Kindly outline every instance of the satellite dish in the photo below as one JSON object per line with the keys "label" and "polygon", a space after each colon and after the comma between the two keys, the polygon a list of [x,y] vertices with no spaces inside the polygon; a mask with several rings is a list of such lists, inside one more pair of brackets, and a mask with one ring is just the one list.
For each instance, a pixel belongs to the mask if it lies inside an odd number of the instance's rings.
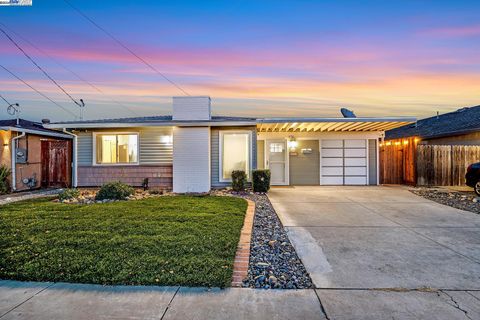
{"label": "satellite dish", "polygon": [[344,118],[356,118],[356,116],[354,112],[346,108],[341,108],[340,110]]}

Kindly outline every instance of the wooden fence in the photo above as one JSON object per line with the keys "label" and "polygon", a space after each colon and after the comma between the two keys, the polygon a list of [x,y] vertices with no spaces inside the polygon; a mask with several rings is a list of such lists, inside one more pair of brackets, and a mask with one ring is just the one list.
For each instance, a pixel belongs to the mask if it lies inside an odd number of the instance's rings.
{"label": "wooden fence", "polygon": [[417,145],[416,165],[417,185],[456,186],[461,186],[465,184],[465,177],[466,169],[470,164],[480,161],[480,146],[461,146],[439,145]]}
{"label": "wooden fence", "polygon": [[418,139],[412,138],[387,141],[380,145],[380,184],[404,184],[424,186],[460,186],[465,185],[465,177],[466,169],[471,163],[480,162],[480,146],[446,145],[424,145],[418,144]]}
{"label": "wooden fence", "polygon": [[418,139],[411,137],[411,138],[386,141],[380,145],[380,182],[383,184],[403,184],[416,185],[416,172],[415,168],[416,164],[416,148]]}

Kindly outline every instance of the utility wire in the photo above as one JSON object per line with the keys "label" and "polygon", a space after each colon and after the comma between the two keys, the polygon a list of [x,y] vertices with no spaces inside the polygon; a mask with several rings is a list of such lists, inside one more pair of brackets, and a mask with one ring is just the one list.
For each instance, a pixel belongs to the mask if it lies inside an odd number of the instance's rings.
{"label": "utility wire", "polygon": [[172,80],[167,77],[166,75],[161,72],[148,62],[133,51],[112,34],[98,24],[79,9],[72,4],[69,0],[64,0],[65,4],[66,3],[80,15],[87,20],[97,28],[103,32],[114,41],[143,63],[144,64],[167,81],[174,86],[184,94],[187,96],[191,95],[185,91],[185,90]]}
{"label": "utility wire", "polygon": [[56,102],[29,84],[18,76],[4,66],[0,64],[1,69],[2,68],[11,75],[39,94],[40,95],[48,100],[65,111],[66,112],[72,115],[76,118],[76,115],[72,112]]}
{"label": "utility wire", "polygon": [[37,46],[30,41],[13,30],[4,24],[5,23],[0,22],[0,26],[1,25],[9,31],[28,44],[42,54],[48,57],[58,65],[76,77],[76,78],[85,83],[101,94],[108,98],[109,100],[131,112],[132,114],[139,116],[141,115],[130,108],[116,100],[108,96],[105,92],[95,85],[82,77],[77,73],[64,65],[57,60],[48,53]]}
{"label": "utility wire", "polygon": [[63,87],[59,84],[41,67],[36,63],[34,59],[30,57],[16,41],[10,37],[10,36],[4,29],[0,27],[0,31],[21,51],[40,71],[42,71],[45,76],[49,79],[77,105],[78,107],[83,108],[84,106],[81,99],[79,100],[82,102],[77,102]]}
{"label": "utility wire", "polygon": [[12,104],[10,103],[5,99],[7,98],[4,98],[0,93],[0,97],[4,102],[5,100],[5,103],[9,106]]}

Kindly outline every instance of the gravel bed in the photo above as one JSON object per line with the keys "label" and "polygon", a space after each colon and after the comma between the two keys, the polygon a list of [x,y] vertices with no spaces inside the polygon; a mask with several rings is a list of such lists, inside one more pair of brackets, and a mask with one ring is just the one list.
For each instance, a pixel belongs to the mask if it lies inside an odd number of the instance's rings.
{"label": "gravel bed", "polygon": [[309,275],[291,243],[283,226],[280,221],[267,196],[263,194],[259,194],[248,193],[240,196],[256,202],[256,210],[253,228],[248,276],[243,282],[244,287],[271,289],[300,289],[313,288],[313,284]]}
{"label": "gravel bed", "polygon": [[462,192],[443,189],[431,188],[416,188],[409,190],[414,194],[418,195],[430,200],[446,205],[459,209],[468,211],[480,214],[480,198],[473,192]]}

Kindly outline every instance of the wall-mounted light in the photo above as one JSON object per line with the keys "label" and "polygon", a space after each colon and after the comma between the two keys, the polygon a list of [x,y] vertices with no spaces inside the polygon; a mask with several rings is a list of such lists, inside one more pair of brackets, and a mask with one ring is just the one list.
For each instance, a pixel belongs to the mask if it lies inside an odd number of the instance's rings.
{"label": "wall-mounted light", "polygon": [[174,143],[173,142],[173,136],[171,135],[164,135],[166,136],[161,136],[160,141],[161,139],[161,143],[170,144]]}
{"label": "wall-mounted light", "polygon": [[6,141],[4,144],[3,142],[3,147],[8,147],[9,145],[8,141],[7,143]]}
{"label": "wall-mounted light", "polygon": [[298,143],[293,135],[288,137],[290,138],[289,139],[287,143],[288,147],[291,150],[289,151],[295,152],[295,150],[298,145]]}
{"label": "wall-mounted light", "polygon": [[408,140],[404,140],[403,143],[404,145],[408,145],[409,141],[408,143]]}

